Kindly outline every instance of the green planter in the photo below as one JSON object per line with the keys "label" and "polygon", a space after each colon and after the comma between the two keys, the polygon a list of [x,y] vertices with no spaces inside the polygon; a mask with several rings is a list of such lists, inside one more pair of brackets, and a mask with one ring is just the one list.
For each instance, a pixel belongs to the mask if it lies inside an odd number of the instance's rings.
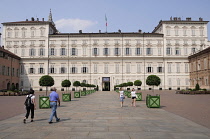
{"label": "green planter", "polygon": [[127,95],[128,98],[131,98],[131,92],[128,92]]}
{"label": "green planter", "polygon": [[74,98],[80,98],[80,92],[74,92]]}
{"label": "green planter", "polygon": [[151,95],[147,95],[146,98],[146,104],[148,108],[160,108],[160,95],[152,96]]}
{"label": "green planter", "polygon": [[46,108],[50,108],[50,101],[48,96],[39,96],[39,108],[42,109]]}
{"label": "green planter", "polygon": [[81,91],[81,96],[86,96],[86,91]]}
{"label": "green planter", "polygon": [[142,99],[142,93],[136,93],[136,101],[141,101]]}
{"label": "green planter", "polygon": [[64,102],[71,101],[71,94],[70,93],[68,94],[62,94],[62,99]]}
{"label": "green planter", "polygon": [[128,91],[124,91],[124,95],[127,96],[128,95]]}

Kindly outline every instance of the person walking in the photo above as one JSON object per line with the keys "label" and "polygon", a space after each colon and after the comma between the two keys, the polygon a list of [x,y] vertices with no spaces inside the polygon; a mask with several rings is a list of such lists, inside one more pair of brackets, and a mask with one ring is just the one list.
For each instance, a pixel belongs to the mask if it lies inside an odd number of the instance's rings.
{"label": "person walking", "polygon": [[57,111],[56,113],[57,106],[57,102],[59,107],[60,105],[60,101],[59,96],[56,91],[56,90],[55,86],[53,89],[52,87],[52,91],[49,96],[50,101],[50,105],[52,109],[52,111],[48,122],[50,123],[48,124],[54,123],[52,122],[54,115],[56,119],[56,122],[59,122],[60,120],[61,119],[57,117]]}
{"label": "person walking", "polygon": [[132,104],[132,106],[136,107],[136,92],[134,88],[133,88],[131,92]]}
{"label": "person walking", "polygon": [[33,120],[34,118],[34,110],[36,109],[36,105],[35,100],[34,90],[31,88],[29,92],[29,95],[26,96],[26,100],[24,104],[25,104],[26,112],[25,118],[23,119],[23,123],[26,123],[26,118],[27,120],[31,111],[31,122],[35,121]]}
{"label": "person walking", "polygon": [[120,88],[119,94],[121,107],[123,107],[123,103],[125,98],[124,94],[124,90],[123,92],[122,88]]}

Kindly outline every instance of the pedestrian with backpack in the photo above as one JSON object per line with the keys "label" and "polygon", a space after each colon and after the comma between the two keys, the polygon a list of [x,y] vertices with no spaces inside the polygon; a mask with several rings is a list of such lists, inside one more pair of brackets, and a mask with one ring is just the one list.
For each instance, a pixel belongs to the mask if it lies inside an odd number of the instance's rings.
{"label": "pedestrian with backpack", "polygon": [[31,88],[29,92],[29,95],[26,96],[26,99],[24,104],[26,109],[26,113],[25,117],[23,121],[23,123],[26,123],[26,118],[27,120],[31,111],[31,122],[33,122],[34,116],[34,110],[36,109],[36,105],[35,100],[34,90]]}

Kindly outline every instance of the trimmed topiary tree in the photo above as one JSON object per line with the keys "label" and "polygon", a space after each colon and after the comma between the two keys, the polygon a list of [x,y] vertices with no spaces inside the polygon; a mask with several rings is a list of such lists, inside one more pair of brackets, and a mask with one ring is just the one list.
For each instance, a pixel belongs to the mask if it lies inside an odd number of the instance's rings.
{"label": "trimmed topiary tree", "polygon": [[70,87],[71,86],[71,82],[70,81],[66,79],[67,80],[62,81],[61,85],[62,87],[66,87],[66,94],[67,92],[67,87]]}
{"label": "trimmed topiary tree", "polygon": [[143,83],[139,80],[135,80],[137,81],[134,81],[134,85],[137,86],[137,90],[138,90],[138,86],[141,86],[142,84]]}
{"label": "trimmed topiary tree", "polygon": [[46,86],[46,95],[47,97],[48,88],[49,86],[53,86],[54,84],[54,80],[51,76],[47,75],[42,76],[39,80],[39,85],[42,86]]}
{"label": "trimmed topiary tree", "polygon": [[160,78],[158,76],[154,75],[149,75],[146,80],[146,84],[150,86],[153,86],[153,94],[154,92],[154,86],[159,86],[161,82]]}
{"label": "trimmed topiary tree", "polygon": [[198,90],[200,90],[200,87],[198,83],[197,83],[195,87],[196,92]]}
{"label": "trimmed topiary tree", "polygon": [[[133,82],[127,82],[127,86],[131,86],[131,89],[133,85]],[[132,89],[131,90],[132,90]]]}
{"label": "trimmed topiary tree", "polygon": [[80,86],[80,82],[79,81],[75,81],[73,84],[74,87],[75,85],[76,88],[76,92],[77,90],[78,85],[79,86]]}

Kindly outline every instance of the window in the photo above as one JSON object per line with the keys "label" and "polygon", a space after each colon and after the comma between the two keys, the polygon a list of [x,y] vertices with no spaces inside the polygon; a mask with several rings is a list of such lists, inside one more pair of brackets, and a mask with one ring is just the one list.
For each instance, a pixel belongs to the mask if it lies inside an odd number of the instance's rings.
{"label": "window", "polygon": [[207,69],[207,58],[204,58],[204,69]]}
{"label": "window", "polygon": [[23,75],[24,73],[24,66],[25,65],[21,64],[20,69],[20,74]]}
{"label": "window", "polygon": [[196,48],[193,47],[191,50],[193,54],[196,52]]}
{"label": "window", "polygon": [[60,70],[60,73],[66,73],[65,69],[66,69],[63,65]]}
{"label": "window", "polygon": [[9,31],[7,33],[8,38],[12,37],[12,33],[13,32]]}
{"label": "window", "polygon": [[176,63],[176,67],[177,73],[180,73],[180,63]]}
{"label": "window", "polygon": [[171,86],[172,84],[171,78],[168,78],[168,85]]}
{"label": "window", "polygon": [[15,36],[17,39],[18,35],[18,31],[15,31]]}
{"label": "window", "polygon": [[139,63],[137,63],[137,73],[141,73],[141,64]]}
{"label": "window", "polygon": [[14,54],[17,54],[17,48],[14,48]]}
{"label": "window", "polygon": [[183,36],[187,36],[187,30],[185,28],[183,31]]}
{"label": "window", "polygon": [[151,55],[152,53],[152,48],[148,48],[147,47],[146,52],[147,55]]}
{"label": "window", "polygon": [[191,32],[192,32],[192,36],[195,36],[195,29],[192,29]]}
{"label": "window", "polygon": [[50,55],[55,55],[55,48],[50,48]]}
{"label": "window", "polygon": [[184,47],[184,54],[187,55],[188,55],[188,48],[186,47]]}
{"label": "window", "polygon": [[136,55],[141,55],[141,53],[140,48],[136,48]]}
{"label": "window", "polygon": [[44,36],[45,32],[45,29],[42,28],[40,31],[40,36]]}
{"label": "window", "polygon": [[108,52],[109,49],[108,48],[104,48],[104,55],[109,55],[109,50]]}
{"label": "window", "polygon": [[166,31],[166,35],[170,36],[170,29],[167,29]]}
{"label": "window", "polygon": [[118,50],[121,48],[115,48],[115,54],[116,56],[120,55],[120,51]]}
{"label": "window", "polygon": [[164,72],[163,71],[163,68],[161,63],[159,63],[157,68],[157,72],[160,73]]}
{"label": "window", "polygon": [[171,55],[171,48],[169,47],[166,48],[166,53],[167,55]]}
{"label": "window", "polygon": [[185,85],[189,85],[189,79],[187,77],[185,80]]}
{"label": "window", "polygon": [[175,48],[175,55],[180,55],[180,50],[177,46],[177,48]]}
{"label": "window", "polygon": [[55,73],[55,70],[54,65],[51,65],[50,69],[50,73],[53,73],[51,74]]}
{"label": "window", "polygon": [[73,64],[73,67],[71,69],[71,73],[73,74],[77,73],[77,69]]}
{"label": "window", "polygon": [[175,36],[178,36],[179,34],[179,33],[178,29],[175,29]]}
{"label": "window", "polygon": [[203,29],[200,29],[200,36],[203,36],[204,34],[204,33]]}
{"label": "window", "polygon": [[30,49],[29,50],[29,55],[31,56],[35,56],[35,50],[36,49],[32,48]]}
{"label": "window", "polygon": [[158,55],[159,55],[163,54],[160,52],[162,52],[160,46],[158,49]]}
{"label": "window", "polygon": [[21,50],[21,56],[25,56],[25,49],[23,47]]}
{"label": "window", "polygon": [[66,55],[66,48],[61,48],[61,55],[60,53],[61,56]]}
{"label": "window", "polygon": [[177,78],[177,83],[178,87],[180,84],[180,80],[181,79]]}
{"label": "window", "polygon": [[116,63],[115,66],[115,73],[119,73],[119,63]]}
{"label": "window", "polygon": [[171,45],[170,40],[166,40],[166,44],[169,45]]}
{"label": "window", "polygon": [[31,37],[34,37],[35,35],[35,30],[31,30]]}
{"label": "window", "polygon": [[15,70],[16,69],[12,68],[12,76],[15,76]]}
{"label": "window", "polygon": [[40,48],[39,50],[39,54],[40,56],[44,56],[44,48]]}
{"label": "window", "polygon": [[108,64],[104,64],[104,73],[108,73]]}
{"label": "window", "polygon": [[26,36],[26,31],[24,30],[22,30],[22,38],[25,38]]}
{"label": "window", "polygon": [[86,53],[86,47],[83,47],[83,54],[85,57]]}
{"label": "window", "polygon": [[33,74],[34,72],[34,68],[30,68],[29,70],[29,74]]}
{"label": "window", "polygon": [[94,64],[94,73],[97,73],[97,64]]}
{"label": "window", "polygon": [[146,70],[149,74],[150,72],[151,74],[152,70],[151,64],[148,64],[148,66]]}
{"label": "window", "polygon": [[168,73],[171,73],[171,63],[168,63]]}
{"label": "window", "polygon": [[130,48],[126,48],[125,54],[128,55],[130,55]]}
{"label": "window", "polygon": [[126,73],[130,73],[130,63],[126,63]]}
{"label": "window", "polygon": [[19,69],[17,69],[16,72],[16,76],[19,77]]}
{"label": "window", "polygon": [[39,73],[42,74],[44,73],[44,70],[43,65],[45,64],[40,64]]}
{"label": "window", "polygon": [[98,55],[98,48],[93,48],[93,55]]}
{"label": "window", "polygon": [[76,48],[72,48],[71,55],[74,56],[76,55]]}
{"label": "window", "polygon": [[82,73],[88,73],[88,71],[87,67],[82,67]]}
{"label": "window", "polygon": [[187,74],[189,70],[188,65],[190,64],[186,63],[185,64],[185,71]]}

